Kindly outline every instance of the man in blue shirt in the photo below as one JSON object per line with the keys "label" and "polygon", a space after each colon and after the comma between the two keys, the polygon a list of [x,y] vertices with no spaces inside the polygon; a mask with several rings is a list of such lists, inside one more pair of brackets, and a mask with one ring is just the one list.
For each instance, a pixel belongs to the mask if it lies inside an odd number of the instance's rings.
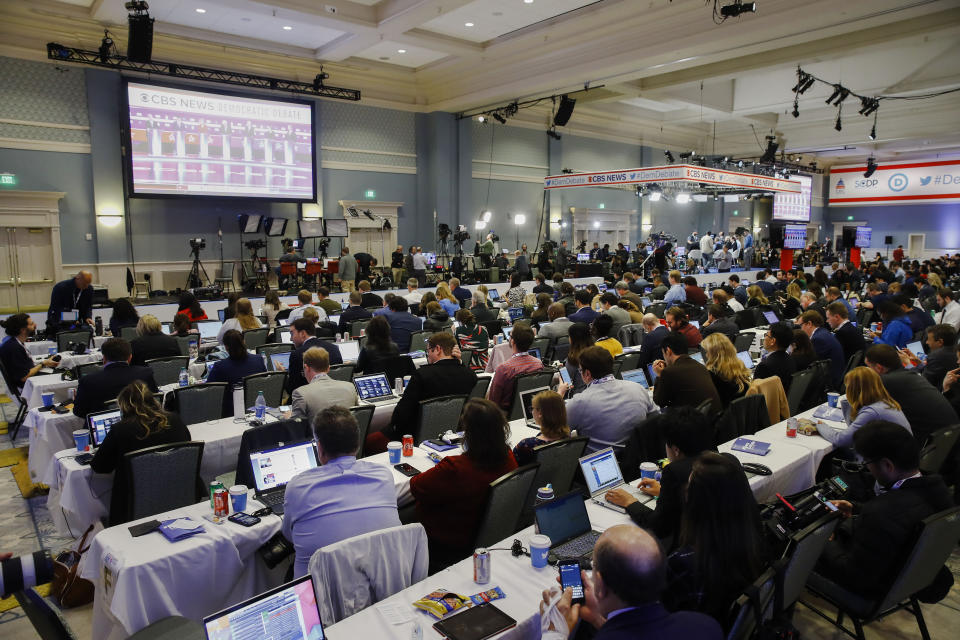
{"label": "man in blue shirt", "polygon": [[592,296],[588,290],[584,289],[576,290],[574,297],[574,302],[578,310],[568,317],[571,322],[578,322],[587,324],[591,324],[599,314],[591,308]]}
{"label": "man in blue shirt", "polygon": [[664,297],[664,301],[670,306],[686,302],[686,293],[682,281],[682,275],[677,269],[669,272],[668,280],[669,278],[670,287]]}
{"label": "man in blue shirt", "polygon": [[384,315],[391,327],[391,337],[398,347],[401,354],[409,351],[412,333],[422,330],[423,326],[422,319],[409,313],[409,307],[406,299],[397,295],[389,302],[389,310]]}
{"label": "man in blue shirt", "polygon": [[461,281],[457,278],[451,278],[449,282],[449,286],[453,295],[460,303],[461,307],[465,307],[464,302],[468,303],[472,300],[472,295],[471,291],[461,286]]}
{"label": "man in blue shirt", "polygon": [[883,300],[879,306],[878,310],[883,321],[882,334],[871,331],[867,334],[873,338],[874,344],[887,344],[901,350],[912,340],[913,332],[910,327],[910,321],[902,312],[899,305],[892,300]]}
{"label": "man in blue shirt", "polygon": [[346,407],[334,406],[320,411],[313,424],[320,466],[297,474],[286,486],[282,532],[293,544],[296,551],[294,578],[307,575],[311,556],[318,549],[351,537],[401,525],[397,509],[395,487],[391,470],[384,465],[357,459],[356,454],[359,447],[359,426],[353,414]]}

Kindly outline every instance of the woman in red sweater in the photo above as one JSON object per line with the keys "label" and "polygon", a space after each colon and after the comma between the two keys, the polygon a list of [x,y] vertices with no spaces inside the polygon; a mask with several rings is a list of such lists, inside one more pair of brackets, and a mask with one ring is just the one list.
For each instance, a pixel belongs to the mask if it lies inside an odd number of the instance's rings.
{"label": "woman in red sweater", "polygon": [[462,455],[447,457],[431,469],[411,478],[410,489],[415,500],[418,519],[425,527],[429,542],[431,565],[441,567],[463,559],[472,553],[475,536],[486,505],[490,483],[517,467],[507,440],[509,429],[505,415],[496,404],[484,399],[471,399],[465,405],[461,415],[459,428],[465,432]]}
{"label": "woman in red sweater", "polygon": [[190,292],[184,292],[180,297],[177,314],[184,314],[193,322],[203,321],[208,319],[207,315],[194,295]]}

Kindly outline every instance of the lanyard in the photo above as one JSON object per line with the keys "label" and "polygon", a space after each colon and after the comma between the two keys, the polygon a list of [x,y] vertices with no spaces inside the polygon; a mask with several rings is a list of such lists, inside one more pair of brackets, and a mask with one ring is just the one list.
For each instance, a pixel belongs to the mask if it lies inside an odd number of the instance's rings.
{"label": "lanyard", "polygon": [[73,307],[74,309],[78,309],[78,305],[79,299],[82,295],[83,291],[79,289],[74,297],[74,302]]}

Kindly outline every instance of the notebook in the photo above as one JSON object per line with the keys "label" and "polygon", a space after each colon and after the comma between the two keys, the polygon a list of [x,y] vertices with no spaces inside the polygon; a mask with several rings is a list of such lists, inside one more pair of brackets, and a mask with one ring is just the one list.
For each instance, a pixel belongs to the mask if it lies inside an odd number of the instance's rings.
{"label": "notebook", "polygon": [[624,508],[606,501],[604,495],[608,490],[622,488],[644,503],[653,499],[624,481],[615,453],[610,446],[594,453],[580,458],[579,463],[588,487],[593,502],[597,504],[625,514]]}
{"label": "notebook", "polygon": [[337,343],[343,362],[355,362],[358,360],[360,351],[359,342],[355,341],[345,341],[347,342]]}
{"label": "notebook", "polygon": [[393,393],[391,385],[385,373],[374,374],[356,377],[353,381],[359,397],[361,401],[370,404],[375,404],[395,400],[398,398]]}
{"label": "notebook", "polygon": [[536,429],[540,428],[535,421],[533,417],[533,409],[532,405],[534,396],[543,391],[549,390],[549,387],[545,386],[520,392],[520,398],[525,424],[530,427]]}
{"label": "notebook", "polygon": [[318,466],[317,457],[313,442],[308,441],[278,446],[274,448],[250,452],[250,459],[255,486],[257,500],[273,509],[274,513],[282,516],[285,490],[287,484],[295,475]]}
{"label": "notebook", "polygon": [[541,504],[535,508],[535,519],[540,532],[551,539],[550,560],[589,557],[601,533],[592,530],[585,503],[580,492],[575,491]]}
{"label": "notebook", "polygon": [[287,640],[324,640],[325,636],[315,595],[312,575],[306,575],[204,618],[203,624],[207,640],[229,640],[246,637],[283,638]]}

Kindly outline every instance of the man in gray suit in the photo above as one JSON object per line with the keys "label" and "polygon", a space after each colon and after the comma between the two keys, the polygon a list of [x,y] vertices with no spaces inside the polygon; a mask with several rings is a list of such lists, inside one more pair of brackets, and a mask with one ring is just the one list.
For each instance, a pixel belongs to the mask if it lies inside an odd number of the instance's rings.
{"label": "man in gray suit", "polygon": [[358,397],[353,383],[331,379],[328,374],[330,369],[328,352],[321,347],[312,347],[303,354],[303,371],[308,383],[295,389],[292,394],[292,418],[306,418],[312,424],[316,415],[328,407],[336,405],[347,407],[357,406]]}

